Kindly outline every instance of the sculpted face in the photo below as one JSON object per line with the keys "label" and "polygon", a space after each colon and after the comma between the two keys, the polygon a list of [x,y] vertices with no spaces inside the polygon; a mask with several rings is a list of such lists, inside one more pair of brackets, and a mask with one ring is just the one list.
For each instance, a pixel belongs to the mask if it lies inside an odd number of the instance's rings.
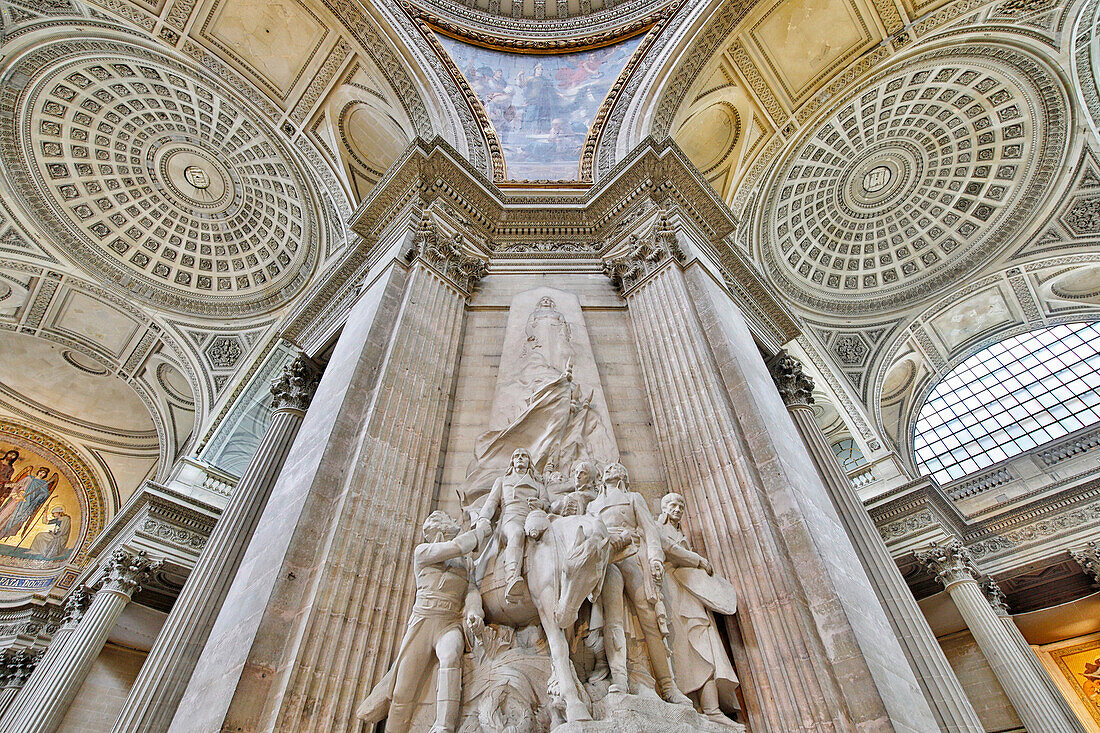
{"label": "sculpted face", "polygon": [[682,518],[685,510],[685,500],[681,495],[673,493],[665,496],[662,500],[662,511],[667,514],[672,521],[678,524]]}
{"label": "sculpted face", "polygon": [[594,468],[592,464],[587,461],[581,461],[574,465],[573,470],[573,477],[575,485],[578,489],[590,486],[594,483]]}
{"label": "sculpted face", "polygon": [[607,486],[615,486],[622,482],[624,489],[628,481],[628,477],[625,467],[618,463],[614,463],[607,466],[604,470],[602,478],[603,484]]}
{"label": "sculpted face", "polygon": [[521,472],[526,472],[530,470],[531,464],[531,458],[529,452],[523,449],[517,449],[512,455],[511,465],[514,470]]}
{"label": "sculpted face", "polygon": [[555,305],[553,299],[547,296],[542,297],[537,305],[542,308],[553,308]]}

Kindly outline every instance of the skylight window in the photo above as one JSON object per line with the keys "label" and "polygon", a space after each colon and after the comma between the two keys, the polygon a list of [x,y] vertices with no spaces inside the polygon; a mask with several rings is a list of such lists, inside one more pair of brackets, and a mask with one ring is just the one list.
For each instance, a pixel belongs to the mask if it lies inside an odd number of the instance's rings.
{"label": "skylight window", "polygon": [[930,475],[943,485],[1100,421],[1100,322],[1068,324],[1034,330],[991,345],[960,363],[935,386],[919,412],[915,427],[914,445],[917,467],[923,475]]}

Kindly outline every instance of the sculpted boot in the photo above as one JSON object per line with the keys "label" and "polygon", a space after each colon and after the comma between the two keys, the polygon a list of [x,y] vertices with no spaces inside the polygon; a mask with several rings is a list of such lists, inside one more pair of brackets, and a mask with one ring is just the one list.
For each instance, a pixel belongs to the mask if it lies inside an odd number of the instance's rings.
{"label": "sculpted boot", "polygon": [[428,733],[453,733],[457,730],[461,703],[461,669],[457,667],[440,667],[438,674],[437,688],[438,686],[436,721]]}
{"label": "sculpted boot", "polygon": [[683,704],[693,706],[692,702],[677,686],[672,676],[662,676],[657,681],[657,691],[661,698],[670,703],[677,704]]}
{"label": "sculpted boot", "polygon": [[625,631],[622,626],[614,626],[609,628],[605,627],[606,638],[605,639],[606,653],[611,676],[609,691],[625,694],[629,693],[629,681],[626,658],[626,642]]}

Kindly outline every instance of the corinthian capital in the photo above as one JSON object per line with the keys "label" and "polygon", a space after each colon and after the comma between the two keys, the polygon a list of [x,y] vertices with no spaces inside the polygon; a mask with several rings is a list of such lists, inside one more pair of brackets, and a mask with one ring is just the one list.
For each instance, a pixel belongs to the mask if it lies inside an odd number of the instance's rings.
{"label": "corinthian capital", "polygon": [[469,290],[488,272],[488,260],[471,255],[461,249],[462,236],[456,233],[451,238],[439,237],[434,223],[425,209],[412,238],[412,245],[406,256],[409,262],[420,256],[448,276],[462,289]]}
{"label": "corinthian capital", "polygon": [[21,649],[15,652],[10,652],[0,659],[0,674],[3,678],[4,685],[11,687],[21,687],[29,677],[40,656]]}
{"label": "corinthian capital", "polygon": [[86,587],[82,585],[73,589],[68,596],[65,603],[62,620],[63,625],[74,625],[79,622],[91,601],[91,595]]}
{"label": "corinthian capital", "polygon": [[313,362],[303,355],[299,356],[284,366],[282,374],[271,383],[271,392],[273,396],[272,409],[295,409],[303,412],[307,410],[313,397],[320,378],[320,374]]}
{"label": "corinthian capital", "polygon": [[935,574],[936,580],[946,587],[954,583],[965,580],[977,580],[979,575],[968,550],[957,540],[953,540],[945,545],[932,544],[926,550],[918,551],[915,555],[918,562],[924,565]]}
{"label": "corinthian capital", "polygon": [[129,597],[140,588],[142,583],[146,581],[150,573],[156,570],[161,566],[163,561],[150,558],[144,550],[136,553],[120,548],[113,551],[105,567],[105,575],[103,579],[101,589],[120,593]]}
{"label": "corinthian capital", "polygon": [[621,293],[626,291],[647,274],[655,270],[668,260],[673,260],[681,263],[687,258],[678,243],[678,238],[675,230],[668,218],[667,212],[661,210],[658,214],[651,237],[645,240],[633,235],[630,248],[625,254],[604,260],[603,265],[604,274],[608,276],[616,290]]}
{"label": "corinthian capital", "polygon": [[1092,578],[1094,582],[1100,583],[1100,543],[1095,541],[1091,541],[1086,543],[1083,547],[1070,551],[1071,556],[1080,566],[1084,572]]}
{"label": "corinthian capital", "polygon": [[801,362],[788,354],[785,350],[780,350],[768,363],[770,372],[785,405],[789,407],[802,405],[806,406],[814,404],[814,399],[812,394],[814,386],[813,379],[804,373]]}
{"label": "corinthian capital", "polygon": [[1004,593],[996,582],[991,578],[987,578],[982,584],[982,589],[988,601],[998,615],[1008,615],[1009,611],[1007,600]]}

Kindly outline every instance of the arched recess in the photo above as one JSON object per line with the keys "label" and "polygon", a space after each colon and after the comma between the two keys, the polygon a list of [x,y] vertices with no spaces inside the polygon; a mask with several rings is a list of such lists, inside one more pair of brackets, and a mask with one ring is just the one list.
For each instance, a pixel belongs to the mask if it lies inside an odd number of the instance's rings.
{"label": "arched recess", "polygon": [[311,128],[335,154],[342,175],[354,202],[361,202],[414,138],[415,133],[411,123],[378,86],[373,84],[368,72],[358,69],[347,82],[334,89],[320,111]]}
{"label": "arched recess", "polygon": [[88,547],[103,528],[115,508],[102,483],[100,474],[85,449],[57,435],[55,431],[5,416],[0,416],[0,578],[0,606],[19,604],[31,596],[46,594],[55,586],[61,590],[69,588],[88,559]]}
{"label": "arched recess", "polygon": [[969,283],[914,317],[882,351],[870,367],[868,403],[880,428],[895,444],[908,467],[916,471],[912,441],[913,427],[926,394],[955,366],[992,343],[1045,326],[1100,318],[1100,257],[1094,254],[1056,257],[1007,268]]}

